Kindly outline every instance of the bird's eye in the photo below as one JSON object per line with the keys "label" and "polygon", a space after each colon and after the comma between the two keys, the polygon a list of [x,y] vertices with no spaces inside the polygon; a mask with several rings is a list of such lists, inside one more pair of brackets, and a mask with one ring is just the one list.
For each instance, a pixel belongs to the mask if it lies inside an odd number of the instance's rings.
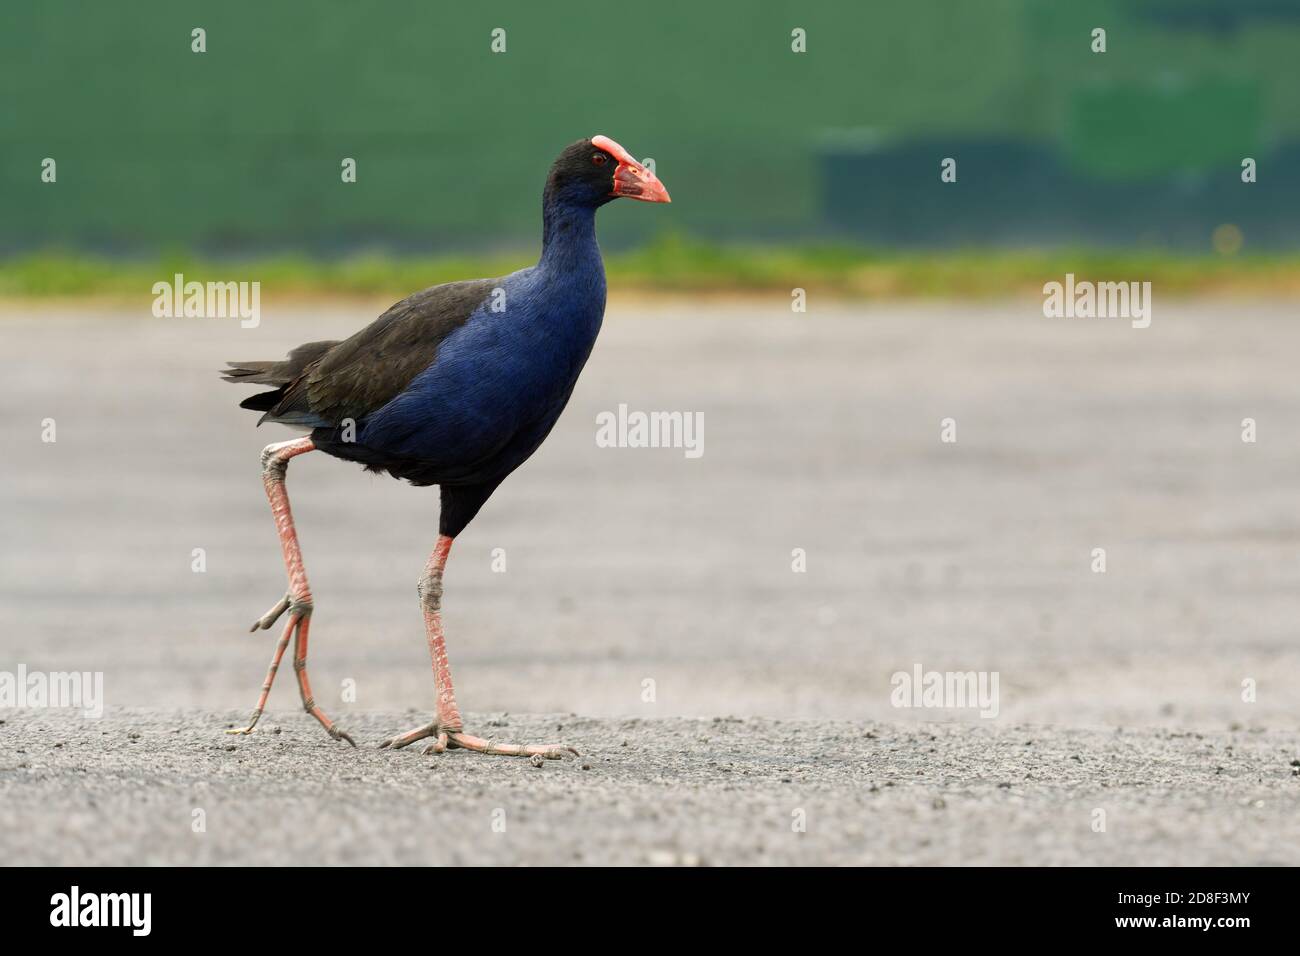
{"label": "bird's eye", "polygon": [[591,162],[596,166],[603,166],[609,157],[603,152],[597,152],[592,155]]}

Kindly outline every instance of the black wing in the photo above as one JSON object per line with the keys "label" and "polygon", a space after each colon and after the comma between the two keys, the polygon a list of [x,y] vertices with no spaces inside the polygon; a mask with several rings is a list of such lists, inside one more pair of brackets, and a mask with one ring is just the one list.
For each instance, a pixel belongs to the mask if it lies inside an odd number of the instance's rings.
{"label": "black wing", "polygon": [[223,373],[225,380],[278,386],[274,391],[259,393],[240,402],[241,407],[264,411],[261,420],[310,427],[337,426],[350,417],[355,421],[376,410],[405,390],[413,379],[434,362],[440,343],[453,331],[462,325],[502,280],[488,279],[447,283],[418,292],[394,305],[368,326],[342,342],[326,341],[298,346],[282,362],[231,362]]}

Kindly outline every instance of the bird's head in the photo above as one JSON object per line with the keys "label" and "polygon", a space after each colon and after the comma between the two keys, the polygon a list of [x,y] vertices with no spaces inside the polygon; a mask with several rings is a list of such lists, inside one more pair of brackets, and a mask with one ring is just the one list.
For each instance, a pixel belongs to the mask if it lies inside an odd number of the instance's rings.
{"label": "bird's head", "polygon": [[575,143],[563,151],[552,166],[547,182],[547,191],[560,201],[575,205],[598,207],[613,199],[623,197],[649,202],[671,202],[669,194],[656,175],[631,156],[621,145],[601,134]]}

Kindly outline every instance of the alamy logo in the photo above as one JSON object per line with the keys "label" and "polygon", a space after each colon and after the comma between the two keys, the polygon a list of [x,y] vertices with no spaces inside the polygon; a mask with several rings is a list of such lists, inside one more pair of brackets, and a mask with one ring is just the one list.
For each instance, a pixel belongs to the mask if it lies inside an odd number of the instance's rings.
{"label": "alamy logo", "polygon": [[54,894],[51,898],[50,924],[55,927],[131,927],[134,936],[149,936],[151,929],[151,893],[81,893],[78,886],[73,885],[69,893]]}
{"label": "alamy logo", "polygon": [[85,718],[97,719],[103,716],[103,672],[29,672],[25,664],[19,664],[16,672],[0,671],[0,708],[81,708]]}
{"label": "alamy logo", "polygon": [[686,457],[692,459],[701,457],[703,453],[703,412],[629,411],[627,404],[619,404],[617,413],[608,411],[598,413],[595,420],[597,425],[596,445],[602,448],[682,448]]}
{"label": "alamy logo", "polygon": [[1043,313],[1045,317],[1092,318],[1118,317],[1131,319],[1131,327],[1144,329],[1150,326],[1152,315],[1151,282],[1106,282],[1076,281],[1073,273],[1067,273],[1064,283],[1053,281],[1043,285],[1044,300]]}
{"label": "alamy logo", "polygon": [[162,280],[153,284],[151,292],[155,296],[151,311],[155,317],[186,318],[240,318],[242,328],[256,328],[260,323],[260,281],[214,282],[185,281],[183,274],[176,273],[171,284]]}
{"label": "alamy logo", "polygon": [[911,672],[897,671],[891,677],[891,705],[898,708],[971,709],[978,708],[982,718],[995,718],[999,711],[999,672],[952,672],[924,671],[918,662]]}

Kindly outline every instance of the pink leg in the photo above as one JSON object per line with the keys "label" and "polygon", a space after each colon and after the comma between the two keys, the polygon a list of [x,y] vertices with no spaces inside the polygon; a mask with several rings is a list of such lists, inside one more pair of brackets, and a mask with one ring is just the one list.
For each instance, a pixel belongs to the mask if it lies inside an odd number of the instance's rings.
{"label": "pink leg", "polygon": [[282,549],[283,558],[289,578],[288,609],[299,616],[309,616],[312,606],[312,599],[285,485],[288,461],[292,458],[314,450],[314,444],[308,437],[299,440],[269,445],[262,453],[263,479]]}
{"label": "pink leg", "polygon": [[332,738],[345,740],[355,748],[355,743],[347,732],[337,728],[334,724],[315,703],[306,669],[306,661],[310,616],[300,618],[296,636],[294,668],[297,675],[301,698],[305,710],[318,720]]}
{"label": "pink leg", "polygon": [[572,748],[558,745],[526,745],[504,744],[465,734],[460,713],[456,704],[440,613],[443,574],[453,539],[441,534],[418,586],[425,622],[427,640],[434,674],[437,708],[435,721],[384,741],[379,748],[399,749],[426,737],[437,737],[424,753],[440,753],[449,748],[458,748],[488,754],[554,759],[578,752]]}
{"label": "pink leg", "polygon": [[264,708],[276,672],[291,635],[295,638],[294,664],[304,709],[318,720],[333,738],[346,740],[355,746],[350,736],[336,727],[315,703],[306,672],[306,658],[309,624],[313,603],[285,485],[288,460],[315,449],[314,443],[308,438],[269,445],[262,453],[263,479],[281,545],[289,582],[289,592],[252,626],[252,630],[270,628],[287,609],[290,617],[278,646],[249,726],[233,733],[248,733],[252,731]]}
{"label": "pink leg", "polygon": [[437,703],[437,716],[440,727],[450,733],[463,731],[462,719],[456,704],[440,614],[443,575],[453,539],[445,535],[440,535],[418,586],[426,629],[426,636],[434,674]]}
{"label": "pink leg", "polygon": [[256,706],[246,727],[225,731],[230,734],[248,734],[253,732],[265,708],[274,679],[290,639],[295,629],[295,620],[291,619],[287,624],[276,648]]}

